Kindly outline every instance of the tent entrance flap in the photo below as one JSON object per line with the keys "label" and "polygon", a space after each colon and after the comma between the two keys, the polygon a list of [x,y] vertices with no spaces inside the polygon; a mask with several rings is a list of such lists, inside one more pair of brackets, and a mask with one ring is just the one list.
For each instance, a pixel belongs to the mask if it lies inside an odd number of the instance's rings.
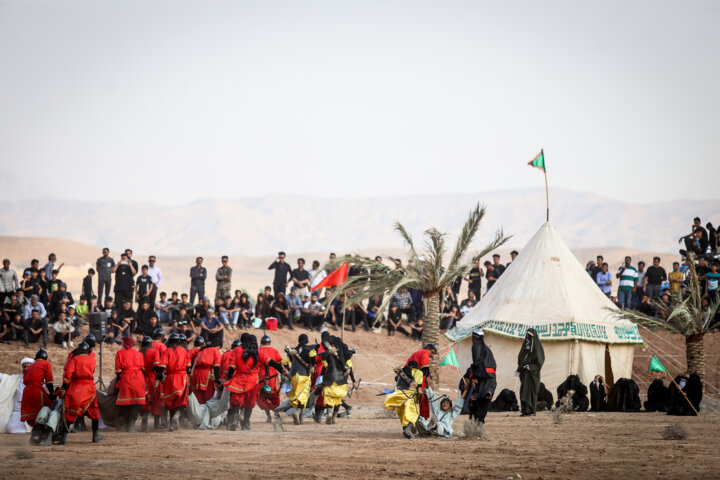
{"label": "tent entrance flap", "polygon": [[611,388],[615,382],[612,367],[612,362],[609,348],[606,344],[605,349],[605,373],[604,371],[605,384]]}

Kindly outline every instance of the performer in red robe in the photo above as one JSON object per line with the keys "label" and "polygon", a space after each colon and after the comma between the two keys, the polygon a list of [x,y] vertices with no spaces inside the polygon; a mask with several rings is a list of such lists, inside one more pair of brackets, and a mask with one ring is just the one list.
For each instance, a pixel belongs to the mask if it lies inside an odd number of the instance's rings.
{"label": "performer in red robe", "polygon": [[124,429],[132,434],[135,429],[135,425],[141,406],[146,404],[146,386],[144,373],[144,358],[143,354],[134,349],[135,341],[132,337],[123,337],[123,349],[117,352],[115,358],[115,370],[117,377],[116,386],[119,392],[116,403],[120,408],[120,414],[124,421]]}
{"label": "performer in red robe", "polygon": [[[410,361],[414,361],[418,364],[418,368],[423,372],[422,390],[424,391],[427,386],[427,377],[431,378],[430,367],[430,358],[434,357],[437,353],[437,348],[431,343],[425,345],[422,349],[415,352],[410,356],[406,362],[405,366],[408,366]],[[429,418],[430,414],[429,405],[427,397],[423,392],[419,397],[420,411],[420,415],[425,418]]]}
{"label": "performer in red robe", "polygon": [[[94,382],[95,362],[95,355],[91,355],[89,343],[83,341],[78,346],[65,371],[61,393],[64,397],[66,423],[71,424],[79,417],[86,416],[91,419],[93,433],[92,440],[95,444],[105,437],[98,432],[99,424],[99,413]],[[68,431],[64,427],[62,432],[58,437],[58,444],[62,445],[66,443]]]}
{"label": "performer in red robe", "polygon": [[147,432],[148,428],[148,418],[151,413],[154,418],[154,430],[160,429],[160,420],[164,403],[161,397],[161,391],[160,384],[157,380],[156,368],[160,366],[160,355],[158,351],[152,347],[153,343],[151,337],[147,336],[142,339],[140,352],[143,356],[144,368],[144,379],[146,387],[146,402],[142,406],[142,412],[141,431]]}
{"label": "performer in red robe", "polygon": [[153,333],[152,340],[153,338],[152,348],[156,349],[161,356],[168,347],[163,342],[165,335],[165,333],[162,327],[157,327]]}
{"label": "performer in red robe", "polygon": [[170,431],[179,430],[179,417],[178,413],[187,406],[188,384],[188,372],[190,367],[190,363],[187,351],[181,344],[180,336],[176,333],[171,333],[169,337],[169,348],[162,354],[159,367],[161,379],[164,375],[162,394],[166,409],[170,411]]}
{"label": "performer in red robe", "polygon": [[37,445],[41,442],[41,437],[46,436],[45,427],[35,424],[36,417],[40,410],[45,406],[52,407],[52,400],[54,396],[52,368],[51,364],[47,361],[48,355],[45,350],[41,349],[36,353],[35,362],[28,367],[23,377],[24,388],[21,403],[21,421],[26,422],[33,427],[30,439],[30,444]]}
{"label": "performer in red robe", "polygon": [[229,379],[225,385],[231,392],[230,403],[230,409],[228,413],[228,429],[234,431],[237,427],[240,409],[244,410],[244,415],[241,425],[242,430],[250,430],[250,418],[252,411],[256,404],[258,389],[258,375],[260,363],[256,336],[248,334],[240,347],[235,348],[231,356],[227,377]]}
{"label": "performer in red robe", "polygon": [[215,383],[211,377],[211,372],[216,380],[220,380],[220,371],[221,355],[215,343],[211,345],[205,345],[205,339],[201,336],[197,336],[194,343],[198,351],[192,364],[191,387],[194,394],[200,404],[205,404],[207,400],[213,398],[215,390]]}
{"label": "performer in red robe", "polygon": [[230,360],[234,349],[241,346],[241,339],[248,335],[247,333],[243,333],[240,339],[235,339],[231,345],[231,349],[225,352],[221,356],[220,374],[221,373],[220,379],[223,381],[227,380],[227,374],[229,367]]}
{"label": "performer in red robe", "polygon": [[271,412],[280,405],[280,371],[284,370],[281,365],[282,357],[278,351],[271,344],[271,339],[268,335],[264,335],[261,339],[261,346],[258,353],[260,365],[259,376],[259,383],[258,404],[262,410],[266,411],[267,421],[268,423],[272,422]]}

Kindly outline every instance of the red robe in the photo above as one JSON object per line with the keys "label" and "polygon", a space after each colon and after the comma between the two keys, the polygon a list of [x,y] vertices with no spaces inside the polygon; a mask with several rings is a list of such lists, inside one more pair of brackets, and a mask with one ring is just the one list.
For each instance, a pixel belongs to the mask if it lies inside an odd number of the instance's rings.
{"label": "red robe", "polygon": [[156,373],[154,369],[160,364],[160,354],[155,348],[149,348],[144,353],[144,364],[145,368],[144,373],[147,395],[147,399],[142,408],[143,412],[148,412],[158,417],[162,414],[162,410],[164,403],[161,397],[161,389],[160,384],[156,385]]}
{"label": "red robe", "polygon": [[169,348],[162,354],[160,364],[165,370],[166,377],[163,383],[162,392],[162,397],[168,410],[176,410],[187,405],[188,386],[187,369],[190,365],[187,349],[178,346]]}
{"label": "red robe", "polygon": [[132,348],[124,348],[116,353],[115,360],[115,372],[121,374],[120,379],[116,385],[119,390],[119,394],[116,401],[116,405],[122,406],[133,405],[144,405],[146,402],[146,384],[143,371],[145,367],[143,354]]}
{"label": "red robe", "polygon": [[315,407],[319,409],[321,408],[325,408],[324,397],[322,393],[322,385],[316,387],[315,385],[318,377],[322,374],[323,368],[323,360],[319,354],[327,351],[322,343],[317,347],[317,354],[315,358],[316,363],[315,372],[312,379],[312,384],[311,388],[315,388],[319,389],[319,394],[315,403]]}
{"label": "red robe", "polygon": [[188,349],[188,354],[191,364],[192,364],[199,353],[200,352],[200,348],[191,348],[193,349]]}
{"label": "red robe", "polygon": [[197,352],[191,379],[191,386],[199,403],[202,404],[213,397],[215,390],[214,382],[210,378],[214,367],[220,367],[221,357],[219,350],[215,347],[207,347]]}
{"label": "red robe", "polygon": [[152,348],[158,351],[159,355],[162,355],[166,351],[168,347],[162,342],[157,341],[153,341],[152,344]]}
{"label": "red robe", "polygon": [[44,384],[53,382],[52,368],[50,363],[45,360],[38,359],[27,368],[23,378],[24,388],[21,403],[21,421],[28,422],[29,425],[34,426],[36,417],[40,410],[45,406],[51,407],[52,404],[44,387]]}
{"label": "red robe", "polygon": [[[425,367],[429,367],[430,361],[429,351],[426,349],[422,349],[413,353],[406,362],[405,366],[407,366],[410,361],[416,361],[418,365],[418,369],[421,369]],[[429,418],[430,414],[428,400],[426,395],[422,392],[419,397],[420,415],[425,418]],[[422,387],[423,391],[427,386],[427,380],[425,376],[423,376]]]}
{"label": "red robe", "polygon": [[[261,346],[259,349],[259,361],[260,365],[259,372],[259,390],[257,402],[261,409],[266,410],[273,410],[279,406],[280,402],[280,383],[276,374],[278,374],[276,369],[267,364],[271,360],[281,364],[282,357],[278,351],[273,347],[269,346]],[[271,392],[265,392],[263,388],[265,384],[271,388]],[[266,364],[267,366],[267,374],[268,380],[265,382],[266,374]]]}
{"label": "red robe", "polygon": [[260,365],[260,358],[256,363],[251,355],[245,360],[241,359],[245,350],[241,347],[237,347],[232,352],[230,359],[229,367],[234,369],[233,376],[225,386],[231,391],[230,403],[234,406],[238,405],[242,408],[254,408],[257,400],[258,386],[258,374]]}
{"label": "red robe", "polygon": [[94,383],[95,359],[95,355],[91,352],[87,354],[74,355],[66,367],[63,382],[69,386],[65,395],[65,417],[67,422],[74,422],[76,418],[85,415],[94,420],[99,420],[99,411],[97,403],[96,391]]}
{"label": "red robe", "polygon": [[233,350],[228,350],[222,354],[221,359],[220,371],[221,373],[221,380],[225,380],[226,378],[229,365]]}

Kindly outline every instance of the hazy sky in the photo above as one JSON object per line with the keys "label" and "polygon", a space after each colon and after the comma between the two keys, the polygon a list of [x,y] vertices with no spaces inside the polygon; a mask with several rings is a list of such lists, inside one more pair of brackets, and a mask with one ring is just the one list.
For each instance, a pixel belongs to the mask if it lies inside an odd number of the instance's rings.
{"label": "hazy sky", "polygon": [[260,1],[244,2],[0,2],[0,172],[4,199],[38,197],[144,201],[178,205],[202,198],[233,198],[281,193],[323,196],[376,196],[500,190],[544,185],[541,173],[525,165],[544,146],[551,185],[641,202],[680,198],[720,198],[716,187],[720,146],[720,1],[521,2],[441,1]]}

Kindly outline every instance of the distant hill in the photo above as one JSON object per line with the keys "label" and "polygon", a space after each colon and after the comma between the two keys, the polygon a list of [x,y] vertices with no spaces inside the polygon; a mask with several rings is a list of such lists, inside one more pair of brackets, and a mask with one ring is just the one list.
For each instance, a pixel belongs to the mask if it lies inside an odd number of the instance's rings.
{"label": "distant hill", "polygon": [[[335,251],[339,253],[381,246],[401,247],[400,241],[392,231],[392,222],[399,219],[417,236],[430,225],[456,234],[473,205],[479,201],[489,208],[479,236],[479,244],[501,226],[514,237],[510,245],[521,247],[546,219],[544,189],[529,189],[463,195],[428,195],[407,197],[332,199],[280,195],[232,200],[198,201],[188,205],[168,207],[148,204],[87,201],[33,200],[0,203],[0,235],[28,237],[59,237],[117,250],[129,247],[162,255],[224,254],[250,256],[272,256],[280,249],[290,252],[313,251]],[[720,221],[720,201],[677,201],[648,204],[635,204],[563,189],[554,189],[551,193],[551,220],[570,247],[619,246],[647,251],[677,252],[677,237],[688,232],[692,217],[699,216],[705,221]]]}

